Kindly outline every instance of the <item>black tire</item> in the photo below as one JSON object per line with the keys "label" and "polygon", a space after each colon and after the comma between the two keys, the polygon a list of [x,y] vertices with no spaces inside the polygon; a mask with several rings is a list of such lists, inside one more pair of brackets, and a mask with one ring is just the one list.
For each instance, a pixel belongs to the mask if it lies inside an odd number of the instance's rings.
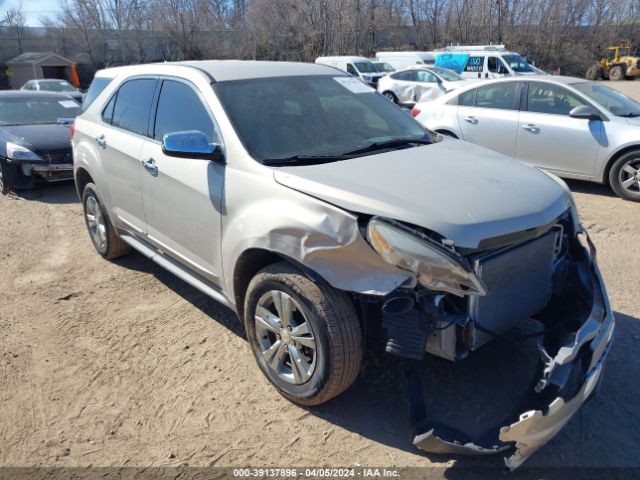
{"label": "black tire", "polygon": [[625,74],[624,70],[621,65],[617,65],[612,67],[609,71],[609,79],[612,81],[620,81],[625,79]]}
{"label": "black tire", "polygon": [[4,179],[2,165],[0,165],[0,194],[5,195],[7,195],[10,191],[10,187],[6,182],[5,184]]}
{"label": "black tire", "polygon": [[384,93],[383,91],[383,96],[393,103],[398,104],[398,99],[396,95],[393,92],[389,91],[385,91]]}
{"label": "black tire", "polygon": [[[97,194],[96,188],[93,183],[87,183],[84,189],[82,199],[85,222],[92,242],[97,252],[106,259],[112,260],[125,255],[131,252],[132,248],[118,236],[110,221],[106,211]],[[89,223],[88,214],[88,202],[96,201],[102,217],[105,233],[105,241],[101,244],[98,243],[92,232],[92,228]]]}
{"label": "black tire", "polygon": [[[244,320],[248,340],[255,358],[262,372],[284,397],[296,403],[309,406],[322,404],[343,392],[352,385],[359,373],[362,361],[362,333],[354,306],[350,298],[344,293],[321,281],[313,282],[304,273],[285,262],[281,262],[267,267],[256,274],[249,284],[244,303]],[[257,336],[256,315],[260,299],[269,295],[271,291],[283,292],[295,301],[296,315],[302,314],[304,320],[308,322],[315,342],[315,361],[314,368],[309,377],[304,383],[296,384],[285,381],[268,363],[263,353],[264,339]],[[289,346],[286,346],[285,358],[291,363],[293,357],[289,356]]]}
{"label": "black tire", "polygon": [[603,78],[603,72],[602,68],[598,65],[592,65],[587,71],[584,77],[588,80],[595,81]]}
{"label": "black tire", "polygon": [[[622,155],[612,166],[609,172],[609,183],[614,192],[621,198],[632,201],[640,201],[640,150],[635,150]],[[631,181],[631,184],[625,187],[624,181]],[[633,178],[637,179],[634,183]],[[635,170],[635,178],[633,172]]]}

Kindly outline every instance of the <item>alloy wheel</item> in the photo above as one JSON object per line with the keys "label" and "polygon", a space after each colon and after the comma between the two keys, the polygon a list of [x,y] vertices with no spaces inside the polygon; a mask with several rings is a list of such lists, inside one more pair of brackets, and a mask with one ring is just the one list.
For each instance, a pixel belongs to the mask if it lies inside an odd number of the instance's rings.
{"label": "alloy wheel", "polygon": [[281,380],[298,386],[308,381],[315,371],[317,357],[316,342],[310,323],[295,299],[283,291],[271,290],[261,296],[256,307],[255,318],[255,324],[256,338],[261,352],[267,364]]}
{"label": "alloy wheel", "polygon": [[107,237],[106,230],[106,226],[103,214],[99,204],[95,197],[89,196],[86,201],[85,214],[91,237],[98,250],[102,252],[106,250]]}
{"label": "alloy wheel", "polygon": [[620,169],[618,179],[621,187],[634,196],[640,195],[640,158],[633,158]]}

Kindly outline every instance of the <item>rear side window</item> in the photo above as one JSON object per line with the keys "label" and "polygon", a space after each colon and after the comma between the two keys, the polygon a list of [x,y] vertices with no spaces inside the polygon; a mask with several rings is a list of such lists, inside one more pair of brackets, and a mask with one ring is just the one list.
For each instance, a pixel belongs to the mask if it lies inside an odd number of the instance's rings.
{"label": "rear side window", "polygon": [[141,135],[147,135],[148,121],[156,86],[157,79],[134,79],[123,84],[118,90],[113,110],[112,125]]}
{"label": "rear side window", "polygon": [[165,134],[179,131],[196,130],[204,133],[210,143],[217,141],[214,131],[214,124],[207,110],[196,92],[189,86],[181,82],[164,80],[158,102],[155,124],[154,138],[161,141]]}
{"label": "rear side window", "polygon": [[475,102],[475,98],[477,89],[473,89],[459,95],[457,98],[458,98],[458,105],[462,106],[466,106],[473,107]]}
{"label": "rear side window", "polygon": [[416,77],[415,71],[409,70],[410,71],[405,71],[396,73],[391,75],[391,77],[397,80],[408,81],[415,81]]}
{"label": "rear side window", "polygon": [[97,97],[108,85],[111,81],[111,78],[104,78],[96,77],[91,83],[89,88],[84,97],[82,104],[82,111],[85,111]]}
{"label": "rear side window", "polygon": [[475,106],[481,108],[489,108],[510,110],[514,108],[514,102],[517,89],[517,82],[510,82],[508,83],[501,83],[478,88],[476,93]]}

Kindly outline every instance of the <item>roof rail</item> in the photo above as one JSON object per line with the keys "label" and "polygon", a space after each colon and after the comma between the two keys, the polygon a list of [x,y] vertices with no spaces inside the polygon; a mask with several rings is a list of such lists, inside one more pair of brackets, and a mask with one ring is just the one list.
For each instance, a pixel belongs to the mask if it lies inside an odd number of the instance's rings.
{"label": "roof rail", "polygon": [[437,50],[440,51],[506,51],[506,48],[504,44],[499,45],[495,45],[489,44],[491,45],[472,45],[466,46],[460,45],[452,46],[448,46],[442,49]]}

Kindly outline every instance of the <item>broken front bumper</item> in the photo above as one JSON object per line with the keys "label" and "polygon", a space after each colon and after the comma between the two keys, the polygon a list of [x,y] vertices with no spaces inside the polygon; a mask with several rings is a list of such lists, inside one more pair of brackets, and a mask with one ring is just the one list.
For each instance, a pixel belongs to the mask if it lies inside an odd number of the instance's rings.
{"label": "broken front bumper", "polygon": [[[512,471],[519,466],[560,431],[592,393],[601,377],[604,363],[611,346],[615,323],[599,269],[595,261],[595,249],[585,234],[589,252],[579,272],[583,285],[589,285],[593,298],[591,310],[577,331],[565,336],[555,355],[550,356],[544,346],[539,345],[542,361],[542,374],[527,399],[536,406],[512,417],[514,421],[500,428],[497,438],[475,442],[458,430],[433,423],[425,432],[414,436],[413,444],[427,452],[457,454],[490,454],[513,449],[513,454],[505,458],[506,467]],[[548,395],[554,392],[559,394]]]}

